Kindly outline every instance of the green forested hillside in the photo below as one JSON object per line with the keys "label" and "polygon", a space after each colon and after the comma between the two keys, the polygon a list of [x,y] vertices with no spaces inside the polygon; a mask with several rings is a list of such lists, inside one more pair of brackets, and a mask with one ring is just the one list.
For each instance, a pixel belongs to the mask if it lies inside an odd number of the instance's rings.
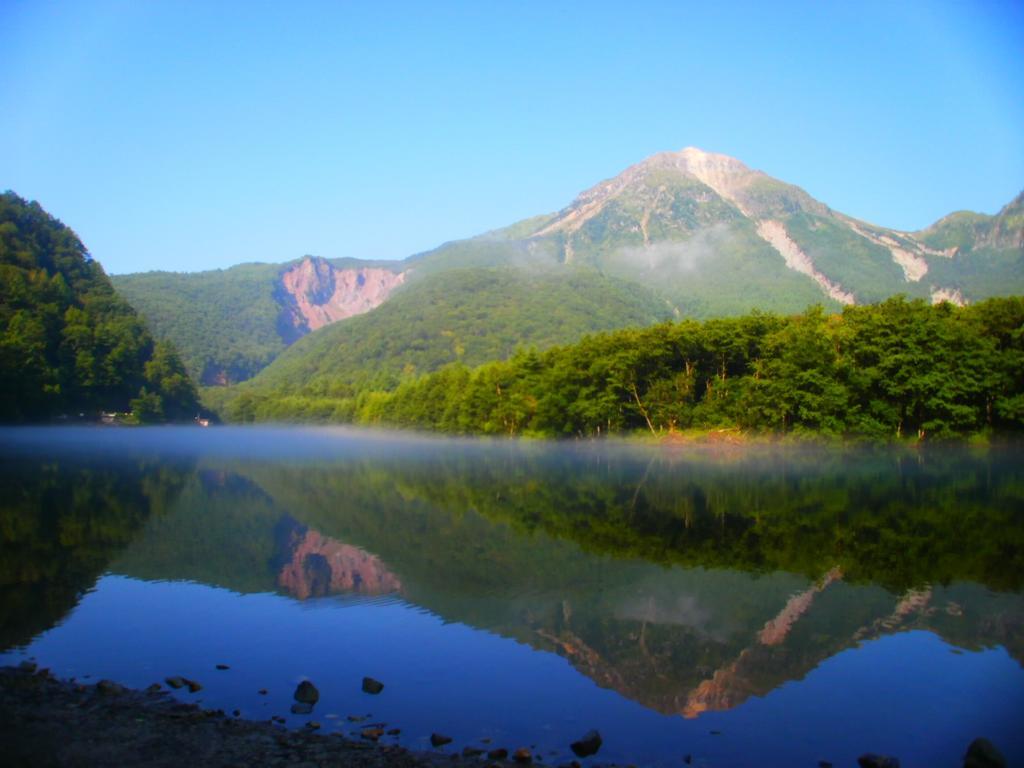
{"label": "green forested hillside", "polygon": [[[346,392],[351,380],[373,378],[370,368],[379,358],[381,381],[393,380],[395,372],[423,372],[448,359],[475,362],[506,355],[518,343],[565,343],[579,338],[566,330],[610,329],[637,323],[636,315],[608,313],[594,322],[568,323],[556,312],[531,313],[521,335],[500,294],[487,294],[497,302],[495,312],[479,312],[471,334],[445,327],[452,303],[484,307],[479,299],[458,297],[459,291],[489,291],[494,287],[466,282],[464,270],[517,270],[516,285],[531,283],[532,306],[562,306],[565,289],[553,276],[584,269],[604,277],[573,289],[576,294],[613,282],[656,303],[656,313],[706,320],[759,310],[790,315],[816,303],[833,312],[848,304],[873,304],[895,295],[959,303],[1024,293],[1024,197],[1019,197],[994,216],[958,212],[917,233],[895,231],[845,216],[796,187],[750,168],[734,158],[690,148],[656,154],[587,189],[557,213],[541,215],[469,239],[453,241],[399,262],[375,263],[393,276],[394,293],[377,291],[375,300],[329,317],[350,329],[298,347],[267,374],[277,390],[286,376],[301,377],[287,383],[290,393]],[[193,274],[154,273],[116,277],[116,285],[152,324],[156,336],[176,343],[193,375],[204,385],[223,385],[245,381],[270,364],[298,336],[323,324],[320,315],[313,324],[287,321],[300,282],[293,272],[298,262],[278,265],[243,265],[226,270]],[[353,324],[350,316],[401,296],[408,318],[385,311]],[[467,353],[449,354],[452,343],[437,337],[443,330],[458,334]],[[576,309],[602,306],[605,294],[574,297]],[[328,281],[300,297],[307,305],[330,293]],[[362,269],[371,262],[329,260],[334,267]],[[407,337],[412,324],[419,324],[425,336]],[[318,270],[327,275],[326,260],[318,259]],[[230,393],[209,396],[223,404]],[[365,352],[353,351],[366,338]],[[447,280],[444,291],[433,280]]]}
{"label": "green forested hillside", "polygon": [[471,369],[458,363],[387,391],[305,393],[306,399],[290,398],[270,387],[259,392],[261,399],[228,412],[236,419],[323,417],[459,433],[558,436],[583,436],[643,430],[658,434],[691,427],[724,427],[890,437],[939,437],[1024,428],[1024,298],[994,299],[964,308],[899,298],[875,306],[847,307],[841,315],[827,316],[819,307],[793,317],[756,313],[738,318],[673,323],[588,337],[578,344],[543,351],[520,351],[509,360]]}
{"label": "green forested hillside", "polygon": [[239,419],[303,418],[303,403],[316,403],[317,413],[364,390],[391,388],[403,381],[453,362],[474,365],[512,355],[520,345],[533,345],[541,348],[578,339],[586,333],[630,326],[644,326],[669,317],[668,307],[642,288],[589,271],[564,268],[533,274],[511,269],[456,269],[428,277],[400,292],[375,311],[322,329],[298,341],[254,380],[226,391],[206,390],[207,401],[221,412]]}
{"label": "green forested hillside", "polygon": [[94,414],[99,411],[134,411],[143,420],[192,418],[197,407],[196,390],[171,345],[155,342],[134,310],[117,295],[100,265],[92,260],[75,234],[35,203],[29,203],[9,191],[0,196],[0,392],[0,422],[44,421],[63,415]]}
{"label": "green forested hillside", "polygon": [[930,267],[936,281],[960,291],[966,297],[1003,295],[1008,291],[1021,291],[1024,280],[1024,193],[1021,193],[995,216],[960,211],[944,218],[931,227],[918,234],[918,238],[929,246],[950,253],[947,258],[932,259]]}
{"label": "green forested hillside", "polygon": [[250,377],[271,362],[285,346],[276,328],[280,309],[274,295],[276,279],[283,266],[275,264],[242,264],[229,269],[198,273],[154,272],[113,276],[113,284],[129,303],[143,315],[158,337],[175,341],[195,381],[211,383],[216,372],[224,371],[229,381],[239,381]]}

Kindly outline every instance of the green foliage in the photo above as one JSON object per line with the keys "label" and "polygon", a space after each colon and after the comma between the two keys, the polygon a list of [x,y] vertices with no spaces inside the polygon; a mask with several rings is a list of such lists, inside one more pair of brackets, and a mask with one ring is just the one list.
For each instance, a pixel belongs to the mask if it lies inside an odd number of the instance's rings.
{"label": "green foliage", "polygon": [[179,467],[157,466],[151,462],[97,460],[59,461],[3,455],[0,468],[0,546],[0,651],[25,643],[60,620],[109,568],[110,561],[138,535],[149,515],[160,516],[174,501],[188,475]]}
{"label": "green foliage", "polygon": [[206,402],[234,420],[351,420],[354,407],[352,399],[362,392],[387,389],[453,362],[472,365],[512,355],[522,343],[544,347],[576,340],[585,333],[630,325],[645,325],[668,316],[667,308],[641,288],[585,270],[561,269],[532,275],[512,269],[454,270],[426,278],[396,295],[374,311],[325,328],[298,341],[256,378],[225,393],[217,393]]}
{"label": "green foliage", "polygon": [[859,303],[879,302],[893,295],[895,285],[900,291],[924,297],[926,286],[919,283],[906,283],[902,269],[895,263],[889,250],[866,239],[830,217],[798,213],[786,219],[786,232],[812,260],[818,271],[853,293]]}
{"label": "green foliage", "polygon": [[577,344],[545,351],[519,350],[511,358],[470,370],[458,362],[430,375],[407,379],[391,390],[364,390],[323,400],[308,392],[304,403],[290,402],[271,392],[236,401],[229,415],[238,420],[291,418],[290,407],[318,413],[323,420],[350,420],[464,434],[583,436],[640,430],[662,435],[675,429],[736,427],[757,430],[893,437],[942,438],[981,432],[1020,430],[1024,382],[1024,299],[992,299],[964,309],[896,298],[875,306],[849,307],[839,316],[827,316],[819,307],[789,318],[762,313],[702,323],[687,321],[587,337]]}
{"label": "green foliage", "polygon": [[924,280],[929,283],[960,290],[966,299],[976,300],[992,296],[1004,296],[1024,293],[1024,192],[993,216],[963,211],[951,214],[917,235],[919,239],[931,248],[946,251],[946,256],[928,256],[929,271]]}
{"label": "green foliage", "polygon": [[149,413],[160,418],[182,418],[193,414],[197,406],[196,391],[170,346],[156,345],[134,310],[117,295],[99,264],[92,260],[75,234],[35,203],[28,203],[9,191],[0,197],[0,390],[5,394],[0,402],[0,421],[14,422],[48,420],[62,414],[95,413],[101,410],[125,411],[133,400],[142,397]]}
{"label": "green foliage", "polygon": [[152,272],[112,277],[115,287],[145,318],[158,338],[172,340],[181,353],[194,380],[207,384],[241,381],[250,377],[271,362],[286,346],[278,333],[277,324],[281,309],[274,296],[276,281],[282,266],[266,264],[244,264],[227,269],[193,274],[164,272]]}

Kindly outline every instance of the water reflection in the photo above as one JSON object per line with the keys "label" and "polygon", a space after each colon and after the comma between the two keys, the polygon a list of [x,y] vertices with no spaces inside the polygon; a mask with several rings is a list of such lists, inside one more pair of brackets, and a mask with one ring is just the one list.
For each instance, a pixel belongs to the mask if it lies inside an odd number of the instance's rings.
{"label": "water reflection", "polygon": [[964,649],[1004,647],[1019,664],[1024,662],[1024,490],[1017,449],[963,450],[756,448],[724,451],[625,448],[607,444],[558,446],[387,441],[343,434],[302,438],[303,451],[288,450],[295,433],[244,431],[244,452],[163,431],[174,447],[167,459],[140,429],[116,450],[105,442],[84,459],[80,451],[7,440],[0,514],[4,533],[2,646],[19,646],[59,620],[104,571],[149,581],[192,581],[245,593],[275,592],[303,602],[343,595],[395,596],[449,621],[488,631],[562,657],[590,680],[654,711],[691,719],[731,709],[802,677],[842,651],[889,634],[922,629]]}

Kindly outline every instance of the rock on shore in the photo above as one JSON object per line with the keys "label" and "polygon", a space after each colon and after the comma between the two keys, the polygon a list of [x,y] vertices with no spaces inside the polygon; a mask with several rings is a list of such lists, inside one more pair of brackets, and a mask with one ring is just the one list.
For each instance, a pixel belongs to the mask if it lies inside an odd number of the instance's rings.
{"label": "rock on shore", "polygon": [[181,703],[165,692],[131,690],[105,680],[103,685],[81,685],[53,678],[48,672],[27,668],[0,668],[0,744],[4,744],[4,765],[13,768],[76,765],[116,765],[122,768],[176,768],[186,764],[225,768],[252,765],[343,765],[353,768],[436,768],[439,763],[428,755],[413,754],[399,747],[379,746],[366,742],[356,743],[336,734],[322,735],[310,729],[290,731],[266,722],[253,722],[227,717],[219,711],[205,711],[192,704]]}

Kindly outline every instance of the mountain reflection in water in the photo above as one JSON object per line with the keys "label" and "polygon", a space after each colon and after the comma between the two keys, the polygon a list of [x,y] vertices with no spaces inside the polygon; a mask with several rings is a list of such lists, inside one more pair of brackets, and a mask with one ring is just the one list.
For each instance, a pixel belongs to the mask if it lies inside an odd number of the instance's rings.
{"label": "mountain reflection in water", "polygon": [[[731,709],[806,676],[826,660],[887,634],[923,629],[962,649],[1004,648],[1019,665],[1024,661],[1024,488],[1017,449],[754,447],[717,454],[698,449],[628,447],[607,443],[563,445],[392,440],[355,433],[246,431],[244,452],[219,437],[212,446],[176,430],[122,431],[118,447],[101,431],[90,441],[43,430],[2,432],[4,495],[0,502],[4,539],[1,602],[4,648],[22,647],[65,616],[105,571],[147,581],[196,582],[246,594],[275,592],[305,602],[340,595],[393,596],[444,619],[495,634],[562,657],[587,678],[655,712],[691,719]],[[252,448],[271,440],[280,452]]]}

